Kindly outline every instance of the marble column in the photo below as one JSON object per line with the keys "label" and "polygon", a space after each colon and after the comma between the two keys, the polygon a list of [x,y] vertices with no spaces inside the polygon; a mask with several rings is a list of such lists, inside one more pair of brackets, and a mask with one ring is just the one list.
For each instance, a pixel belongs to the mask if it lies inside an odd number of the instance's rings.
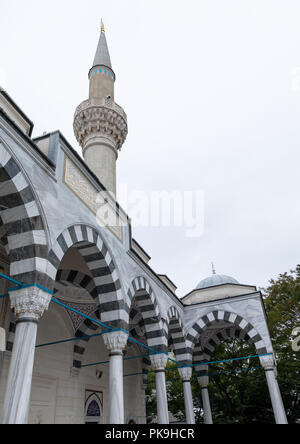
{"label": "marble column", "polygon": [[201,387],[202,400],[203,404],[204,416],[204,423],[210,425],[214,424],[213,423],[212,413],[208,388],[209,382],[209,378],[207,374],[208,372],[208,366],[202,366],[201,369],[201,373],[203,373],[203,375],[198,377],[198,381]]}
{"label": "marble column", "polygon": [[0,328],[0,380],[1,382],[2,368],[3,370],[4,353],[6,349],[6,339],[5,330],[2,328]]}
{"label": "marble column", "polygon": [[1,384],[2,374],[4,359],[4,352],[1,352],[0,350],[0,382]]}
{"label": "marble column", "polygon": [[3,412],[3,424],[27,424],[29,411],[34,360],[38,321],[43,314],[48,308],[51,298],[50,294],[36,287],[28,287],[30,288],[21,289],[10,293],[11,306],[14,308],[16,317],[16,330],[7,383]]}
{"label": "marble column", "polygon": [[288,424],[287,418],[285,410],[283,403],[281,394],[277,379],[277,372],[273,356],[264,356],[260,358],[261,364],[265,371],[268,387],[272,404],[274,414],[275,418],[276,424]]}
{"label": "marble column", "polygon": [[157,406],[157,415],[159,424],[169,424],[169,417],[167,396],[166,381],[165,375],[165,371],[168,360],[168,356],[165,354],[159,354],[151,356],[151,363],[156,375],[156,384]]}
{"label": "marble column", "polygon": [[123,351],[126,346],[128,338],[128,334],[122,331],[117,331],[115,332],[107,333],[103,335],[104,342],[110,353],[109,380],[109,422],[111,425],[116,424],[124,424],[125,420],[124,411],[124,399],[123,376]]}
{"label": "marble column", "polygon": [[185,409],[186,417],[186,423],[189,424],[195,424],[195,418],[193,402],[192,390],[191,385],[192,371],[192,367],[184,367],[178,369],[180,375],[182,379],[184,392]]}

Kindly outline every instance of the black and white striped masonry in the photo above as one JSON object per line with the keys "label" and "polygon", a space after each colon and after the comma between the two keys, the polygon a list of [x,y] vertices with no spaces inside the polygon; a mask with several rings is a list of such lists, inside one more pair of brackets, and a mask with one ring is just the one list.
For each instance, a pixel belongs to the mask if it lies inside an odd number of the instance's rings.
{"label": "black and white striped masonry", "polygon": [[10,276],[25,285],[38,284],[46,288],[52,285],[52,280],[48,273],[48,256],[47,237],[44,228],[44,224],[35,195],[19,164],[8,151],[1,140],[0,143],[0,239],[4,246],[10,262]]}
{"label": "black and white striped masonry", "polygon": [[57,273],[55,285],[54,294],[58,292],[63,293],[64,289],[70,285],[74,286],[80,289],[84,289],[87,293],[90,298],[99,306],[98,296],[97,289],[95,284],[94,279],[82,272],[75,270],[70,270],[60,269]]}
{"label": "black and white striped masonry", "polygon": [[[257,354],[264,354],[268,352],[264,341],[253,325],[237,314],[218,310],[209,313],[197,321],[190,330],[187,336],[187,344],[189,353],[194,356],[194,362],[204,361],[208,362],[212,353],[218,344],[224,340],[234,337],[238,337],[242,340],[245,340],[254,345]],[[213,336],[204,347],[199,342],[201,335],[211,326],[217,327],[219,323],[221,331]],[[224,328],[224,323],[228,324],[228,329]]]}
{"label": "black and white striped masonry", "polygon": [[[58,270],[56,279],[54,292],[55,296],[62,296],[66,287],[73,286],[85,290],[91,299],[91,301],[95,301],[95,310],[94,314],[99,321],[100,319],[100,305],[98,299],[98,292],[93,278],[81,272],[74,270]],[[85,337],[101,332],[101,327],[96,323],[87,318],[82,317],[81,322],[74,334],[78,339],[74,345],[73,350],[73,367],[77,369],[81,367],[85,351],[90,338]],[[93,318],[93,312],[89,315]]]}
{"label": "black and white striped masonry", "polygon": [[101,238],[99,234],[94,228],[84,225],[74,225],[65,230],[57,239],[54,247],[49,254],[49,259],[51,263],[51,268],[50,273],[54,280],[61,262],[65,254],[71,247],[76,248],[86,263],[90,271],[96,287],[96,291],[99,299],[99,307],[101,315],[101,321],[110,327],[115,328],[122,328],[126,329],[128,326],[128,309],[125,303],[118,272],[109,250]]}
{"label": "black and white striped masonry", "polygon": [[187,350],[186,339],[184,333],[183,326],[183,322],[177,308],[173,306],[169,309],[168,314],[168,327],[169,345],[172,346],[177,362],[182,365],[191,365],[191,357]]}
{"label": "black and white striped masonry", "polygon": [[[193,359],[194,364],[211,362],[213,359],[213,355],[218,345],[231,339],[237,339],[241,341],[245,341],[253,345],[253,338],[252,340],[246,331],[236,327],[232,327],[230,328],[222,329],[218,332],[213,334],[211,338],[206,342],[202,345],[199,344],[194,348]],[[195,366],[196,373],[198,377],[202,376],[207,375],[208,367],[202,365],[198,367]],[[261,350],[256,350],[257,354],[266,354],[268,350],[264,349],[259,349]]]}
{"label": "black and white striped masonry", "polygon": [[127,310],[130,311],[131,305],[138,307],[142,316],[147,341],[147,345],[156,351],[167,352],[168,346],[168,336],[165,325],[160,314],[158,305],[153,291],[149,283],[145,277],[137,277],[131,284],[127,294],[128,298],[127,303]]}

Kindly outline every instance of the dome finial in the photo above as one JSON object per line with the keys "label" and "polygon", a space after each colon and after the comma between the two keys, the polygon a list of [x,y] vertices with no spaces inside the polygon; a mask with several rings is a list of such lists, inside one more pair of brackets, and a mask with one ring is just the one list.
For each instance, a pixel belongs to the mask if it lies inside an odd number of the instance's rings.
{"label": "dome finial", "polygon": [[105,33],[105,29],[104,24],[102,18],[101,20],[101,33]]}
{"label": "dome finial", "polygon": [[216,275],[216,272],[215,267],[213,262],[212,265],[212,274],[215,275]]}

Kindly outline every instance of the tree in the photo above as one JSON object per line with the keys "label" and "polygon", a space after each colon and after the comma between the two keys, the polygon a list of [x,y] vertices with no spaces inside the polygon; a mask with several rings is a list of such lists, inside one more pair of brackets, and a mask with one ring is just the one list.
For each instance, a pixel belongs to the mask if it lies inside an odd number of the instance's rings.
{"label": "tree", "polygon": [[292,346],[293,336],[293,330],[300,326],[300,264],[295,269],[289,273],[281,274],[277,280],[271,280],[270,285],[265,292],[265,302],[270,332],[278,362],[278,379],[287,413],[289,423],[294,423],[300,420],[300,386],[299,379],[300,367],[299,369],[300,352],[294,351]]}

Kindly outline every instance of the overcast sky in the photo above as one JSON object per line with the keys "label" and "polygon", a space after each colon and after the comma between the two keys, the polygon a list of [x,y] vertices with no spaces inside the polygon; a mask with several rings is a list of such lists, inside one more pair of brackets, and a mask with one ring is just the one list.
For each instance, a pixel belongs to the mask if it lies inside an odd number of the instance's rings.
{"label": "overcast sky", "polygon": [[265,286],[271,278],[296,266],[300,261],[299,221],[300,109],[300,1],[296,0],[88,0],[0,0],[0,82],[35,124],[34,136],[59,129],[76,150],[80,151],[72,130],[74,108],[88,97],[88,72],[91,67],[99,36],[101,16],[104,20],[113,67],[117,75],[116,100],[128,114],[129,134],[118,161],[118,182],[128,184],[129,190],[203,191],[205,196],[205,232],[200,238],[187,238],[184,228],[160,228],[134,229],[134,236],[152,257],[151,265],[157,273],[168,274],[178,287],[178,295],[182,296],[193,289],[200,280],[210,275],[212,260],[218,273],[231,275],[242,283]]}

